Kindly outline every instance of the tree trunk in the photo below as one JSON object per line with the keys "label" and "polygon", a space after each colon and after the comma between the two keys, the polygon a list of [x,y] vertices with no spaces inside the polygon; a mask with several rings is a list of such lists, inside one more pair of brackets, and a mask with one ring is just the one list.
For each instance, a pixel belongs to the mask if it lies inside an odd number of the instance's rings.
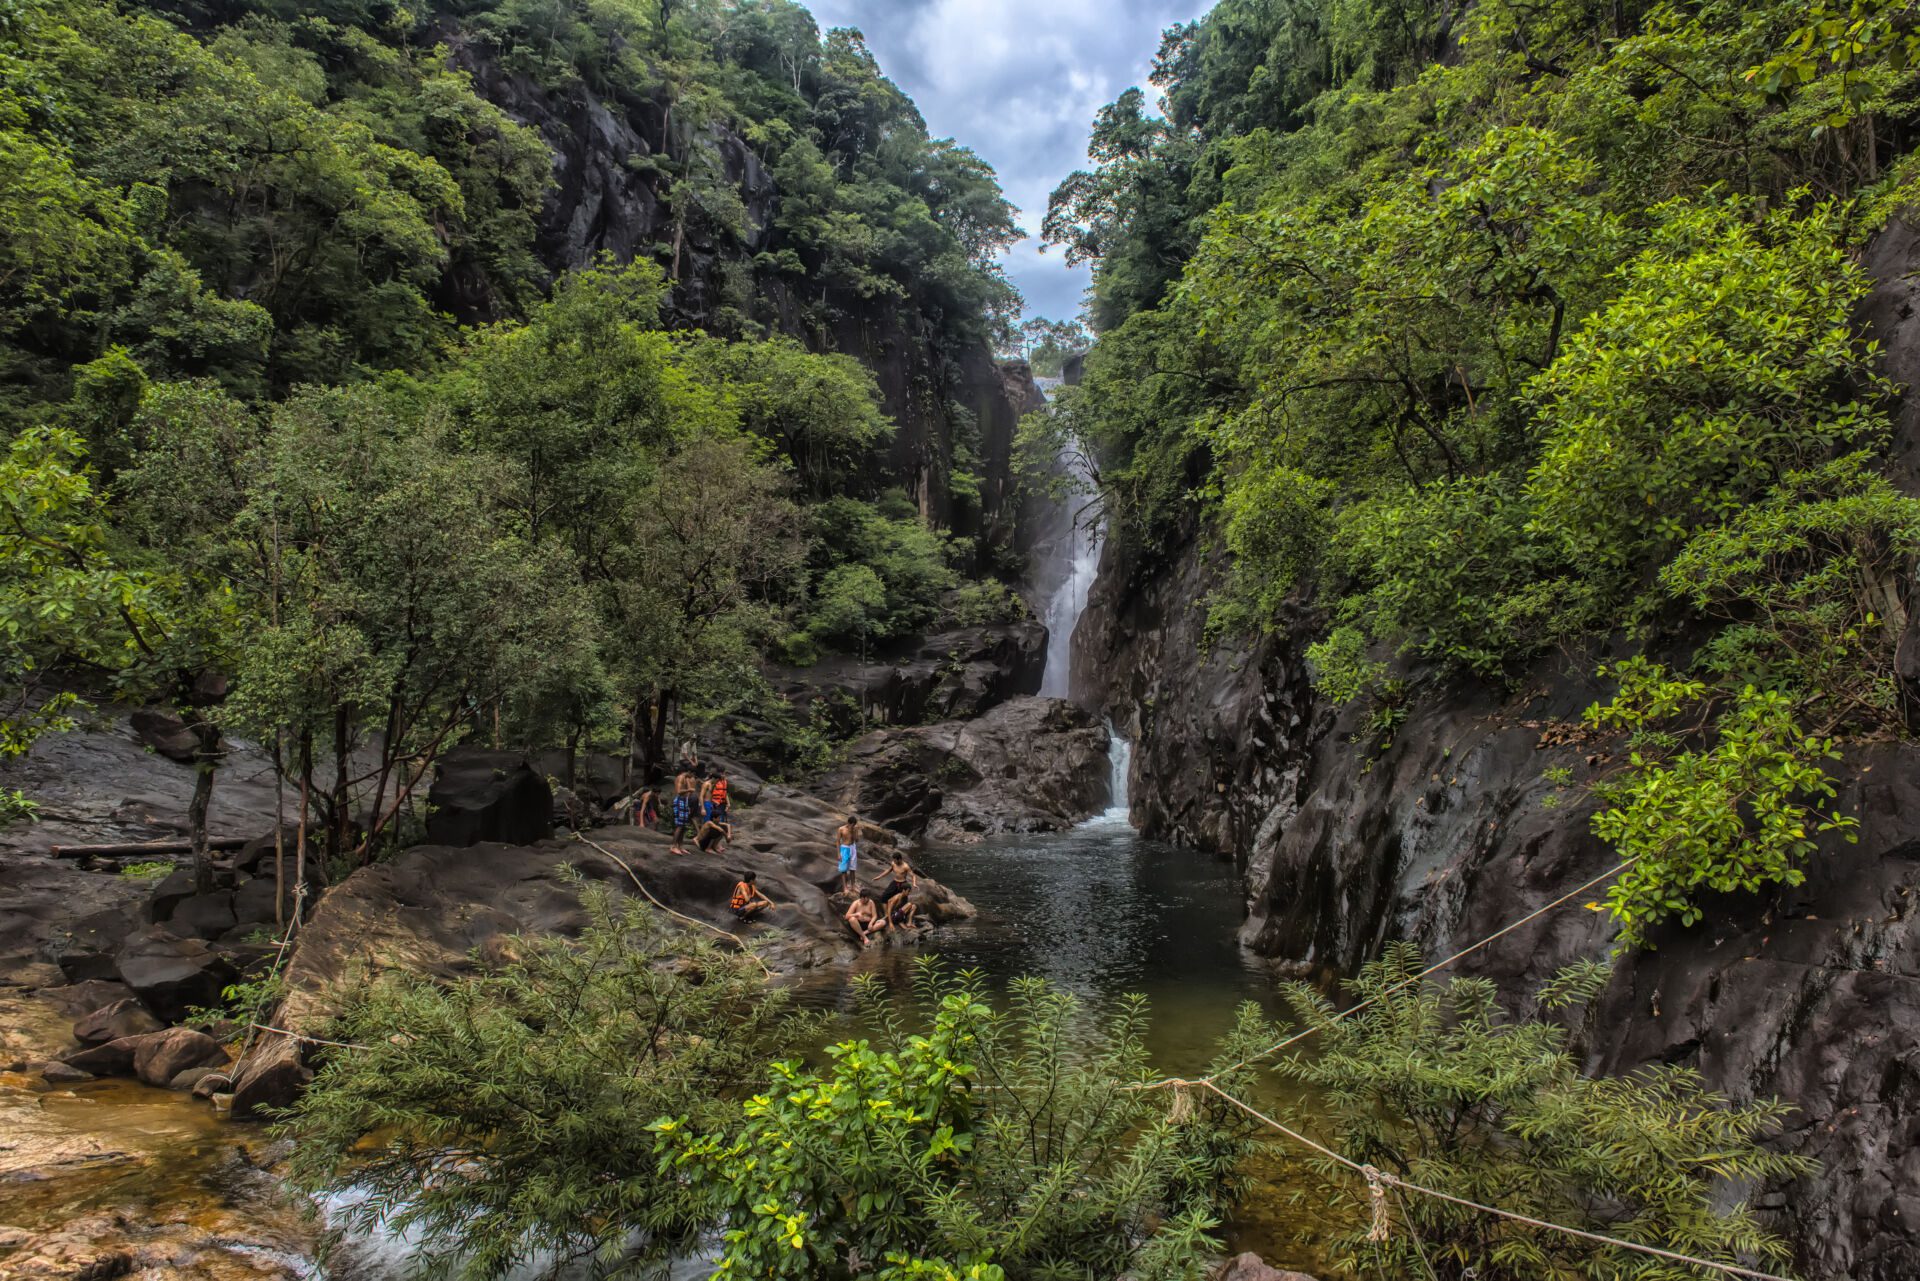
{"label": "tree trunk", "polygon": [[277,728],[275,732],[274,755],[276,806],[274,842],[275,914],[276,927],[284,930],[285,923],[284,789],[286,766],[284,747],[284,731]]}
{"label": "tree trunk", "polygon": [[659,691],[654,703],[652,724],[649,728],[646,759],[649,779],[655,776],[655,772],[664,770],[666,728],[672,696],[670,691]]}
{"label": "tree trunk", "polygon": [[220,750],[220,732],[218,726],[203,715],[195,718],[191,728],[196,741],[196,768],[195,785],[188,813],[195,891],[199,894],[210,893],[213,887],[212,868],[209,854],[207,822]]}
{"label": "tree trunk", "polygon": [[296,923],[303,918],[306,892],[306,856],[310,808],[312,769],[312,735],[310,730],[303,730],[301,738],[301,782],[299,816],[296,840],[294,879],[294,916]]}
{"label": "tree trunk", "polygon": [[329,857],[342,858],[349,848],[349,830],[350,818],[349,803],[348,760],[346,744],[349,720],[346,704],[338,704],[335,710],[334,727],[335,778],[332,793],[332,808],[329,843]]}
{"label": "tree trunk", "polygon": [[565,772],[565,785],[570,791],[575,790],[577,757],[580,733],[577,727],[569,731],[566,741]]}

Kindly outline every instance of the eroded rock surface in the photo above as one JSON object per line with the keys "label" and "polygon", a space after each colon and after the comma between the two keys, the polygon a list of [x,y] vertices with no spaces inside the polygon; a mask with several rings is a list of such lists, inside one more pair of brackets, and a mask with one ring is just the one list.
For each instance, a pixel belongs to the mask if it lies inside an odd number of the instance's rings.
{"label": "eroded rock surface", "polygon": [[1106,806],[1109,788],[1109,735],[1097,718],[1066,700],[1023,697],[1007,701],[980,718],[873,732],[854,744],[845,763],[819,786],[841,809],[854,810],[908,834],[940,840],[964,840],[988,833],[1063,830]]}

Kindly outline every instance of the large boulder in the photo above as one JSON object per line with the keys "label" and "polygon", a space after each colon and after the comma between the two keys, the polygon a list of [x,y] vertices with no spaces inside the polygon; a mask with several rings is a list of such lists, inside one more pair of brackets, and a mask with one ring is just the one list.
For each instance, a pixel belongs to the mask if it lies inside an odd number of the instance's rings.
{"label": "large boulder", "polygon": [[61,1061],[76,1069],[98,1076],[120,1076],[132,1074],[135,1055],[145,1034],[121,1038],[64,1055]]}
{"label": "large boulder", "polygon": [[[240,1120],[269,1119],[273,1112],[291,1105],[312,1079],[312,1072],[304,1065],[299,1042],[285,1036],[267,1035],[232,1070],[232,1116]],[[204,1088],[207,1083],[203,1079],[195,1088]]]}
{"label": "large boulder", "polygon": [[1009,699],[978,719],[875,732],[857,742],[840,768],[823,781],[820,789],[841,807],[868,815],[898,830],[952,841],[994,832],[1063,830],[1105,807],[1110,787],[1109,737],[1102,724],[1089,713],[1066,700],[1024,697]]}
{"label": "large boulder", "polygon": [[163,926],[150,926],[128,938],[115,959],[119,978],[161,1019],[172,1022],[184,1018],[192,1008],[217,1006],[224,988],[238,978],[234,965],[199,939],[183,939]]}
{"label": "large boulder", "polygon": [[227,1063],[227,1054],[221,1043],[199,1030],[183,1027],[174,1027],[136,1037],[132,1064],[133,1072],[145,1084],[168,1088],[177,1076],[191,1069],[220,1067]]}
{"label": "large boulder", "polygon": [[78,1020],[73,1027],[73,1037],[83,1045],[96,1045],[161,1030],[163,1025],[136,1000],[127,997],[95,1010]]}
{"label": "large boulder", "polygon": [[152,709],[140,709],[132,712],[129,719],[135,740],[141,745],[176,763],[195,764],[200,744],[191,729],[176,715]]}
{"label": "large boulder", "polygon": [[70,983],[115,979],[117,974],[116,955],[135,923],[131,913],[123,909],[110,908],[81,917],[51,942],[54,959]]}
{"label": "large boulder", "polygon": [[551,836],[553,828],[553,795],[547,782],[518,754],[464,749],[442,757],[429,794],[428,840],[431,844],[463,848],[483,842],[529,844]]}
{"label": "large boulder", "polygon": [[237,924],[233,893],[217,890],[206,894],[195,895],[180,901],[166,919],[167,927],[177,934],[211,940],[219,938]]}

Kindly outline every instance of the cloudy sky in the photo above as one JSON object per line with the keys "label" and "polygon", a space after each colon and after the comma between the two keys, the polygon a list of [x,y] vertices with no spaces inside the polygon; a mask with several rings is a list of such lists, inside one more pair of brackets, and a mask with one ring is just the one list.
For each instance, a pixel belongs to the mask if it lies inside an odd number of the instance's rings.
{"label": "cloudy sky", "polygon": [[994,166],[1009,197],[1021,209],[1021,224],[1036,235],[1010,251],[1007,273],[1027,299],[1027,314],[1063,319],[1077,315],[1088,277],[1085,267],[1067,269],[1057,248],[1041,255],[1037,235],[1049,192],[1070,171],[1084,166],[1087,135],[1095,112],[1132,84],[1143,86],[1163,28],[1190,19],[1211,7],[1211,0],[806,0],[822,27],[853,26],[863,31],[884,72],[914,99],[935,136],[949,136],[970,147]]}

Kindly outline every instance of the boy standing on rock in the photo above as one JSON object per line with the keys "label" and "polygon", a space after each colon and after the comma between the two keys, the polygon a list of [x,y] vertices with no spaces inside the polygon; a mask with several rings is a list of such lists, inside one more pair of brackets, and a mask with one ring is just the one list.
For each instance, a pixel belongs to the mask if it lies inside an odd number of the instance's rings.
{"label": "boy standing on rock", "polygon": [[853,892],[857,884],[857,864],[859,821],[856,814],[849,813],[845,823],[836,832],[839,854],[838,868],[840,876],[840,887],[842,892]]}
{"label": "boy standing on rock", "polygon": [[694,805],[698,784],[689,766],[676,775],[674,795],[672,802],[672,817],[674,825],[671,852],[675,854],[685,854],[686,850],[683,843],[686,833],[694,824]]}

